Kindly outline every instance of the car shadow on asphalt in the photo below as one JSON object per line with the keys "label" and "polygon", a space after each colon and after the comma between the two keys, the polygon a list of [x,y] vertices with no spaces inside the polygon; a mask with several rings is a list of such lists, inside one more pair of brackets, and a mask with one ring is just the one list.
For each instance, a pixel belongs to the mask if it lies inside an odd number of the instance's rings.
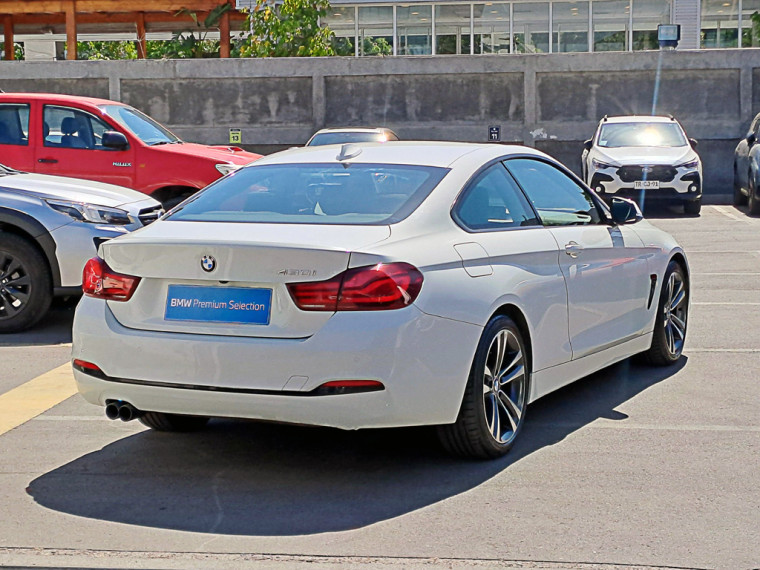
{"label": "car shadow on asphalt", "polygon": [[0,334],[0,347],[7,346],[17,347],[29,346],[67,344],[72,342],[72,325],[74,313],[78,298],[59,298],[54,300],[52,306],[38,324],[27,330],[19,332]]}
{"label": "car shadow on asphalt", "polygon": [[82,517],[153,528],[228,535],[271,536],[306,535],[355,529],[403,515],[473,489],[497,475],[508,474],[511,467],[537,451],[557,443],[600,418],[624,421],[627,417],[615,408],[673,375],[687,364],[684,356],[673,368],[654,368],[623,361],[545,397],[530,406],[524,429],[510,454],[495,461],[470,461],[451,458],[439,448],[433,429],[427,428],[346,431],[229,420],[213,420],[206,430],[192,434],[171,434],[146,431],[119,440],[34,479],[26,491],[43,507]]}

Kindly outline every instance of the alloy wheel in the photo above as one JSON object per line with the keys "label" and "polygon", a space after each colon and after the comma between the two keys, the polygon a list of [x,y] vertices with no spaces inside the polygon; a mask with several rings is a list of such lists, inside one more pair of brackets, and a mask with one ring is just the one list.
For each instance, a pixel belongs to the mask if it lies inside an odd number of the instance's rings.
{"label": "alloy wheel", "polygon": [[491,342],[486,359],[483,382],[483,401],[486,423],[491,436],[499,443],[509,443],[515,436],[521,421],[525,407],[527,381],[524,357],[519,341],[511,330],[500,330]]}
{"label": "alloy wheel", "polygon": [[0,252],[0,320],[12,318],[25,308],[31,294],[32,286],[32,280],[27,270],[19,259],[6,252]]}
{"label": "alloy wheel", "polygon": [[686,334],[687,306],[688,301],[684,282],[682,277],[677,271],[670,274],[667,285],[667,299],[663,306],[664,316],[665,335],[667,348],[671,356],[675,357],[681,354]]}

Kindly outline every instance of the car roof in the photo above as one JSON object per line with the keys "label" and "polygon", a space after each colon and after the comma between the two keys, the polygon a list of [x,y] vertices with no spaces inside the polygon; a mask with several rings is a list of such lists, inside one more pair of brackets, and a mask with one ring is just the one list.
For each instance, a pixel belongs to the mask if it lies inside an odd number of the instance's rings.
{"label": "car roof", "polygon": [[39,101],[63,103],[80,103],[94,105],[101,105],[105,104],[118,105],[125,105],[119,102],[105,99],[90,97],[49,93],[8,92],[0,93],[0,100],[5,99],[22,99],[32,101]]}
{"label": "car roof", "polygon": [[[374,143],[354,143],[295,148],[266,156],[251,165],[258,165],[304,163],[369,163],[428,166],[449,168],[456,161],[466,156],[483,162],[512,154],[546,157],[544,153],[528,147],[517,145],[487,144],[451,142],[416,141],[399,141],[392,144]],[[344,146],[350,147],[349,151],[360,150],[359,155],[339,162],[338,157]]]}
{"label": "car roof", "polygon": [[675,118],[671,116],[638,115],[630,115],[626,116],[616,116],[606,117],[600,122],[605,123],[668,123],[677,122]]}

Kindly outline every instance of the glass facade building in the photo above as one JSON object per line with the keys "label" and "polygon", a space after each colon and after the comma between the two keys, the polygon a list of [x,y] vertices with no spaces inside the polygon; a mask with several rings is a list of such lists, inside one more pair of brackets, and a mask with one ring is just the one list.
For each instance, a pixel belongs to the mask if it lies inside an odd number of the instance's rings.
{"label": "glass facade building", "polygon": [[671,0],[587,0],[472,2],[445,0],[441,2],[395,2],[366,4],[362,3],[334,2],[324,21],[335,33],[341,54],[361,56],[388,55],[554,53],[604,51],[625,51],[657,49],[656,31],[659,24],[671,23]]}
{"label": "glass facade building", "polygon": [[505,1],[421,0],[416,2],[359,0],[334,0],[324,21],[335,32],[340,55],[372,56],[378,55],[499,54],[638,51],[659,49],[656,34],[658,24],[678,23],[682,24],[682,38],[689,29],[694,39],[686,48],[733,48],[760,47],[760,0],[515,0]]}

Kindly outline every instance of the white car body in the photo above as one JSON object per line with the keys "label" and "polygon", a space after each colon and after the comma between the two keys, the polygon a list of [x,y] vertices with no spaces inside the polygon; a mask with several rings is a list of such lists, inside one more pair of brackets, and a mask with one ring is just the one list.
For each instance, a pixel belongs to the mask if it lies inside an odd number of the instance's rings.
{"label": "white car body", "polygon": [[[128,302],[85,297],[76,310],[72,358],[94,363],[100,370],[97,375],[75,367],[74,374],[80,391],[89,402],[103,406],[110,401],[128,402],[138,409],[177,414],[248,418],[353,429],[377,427],[450,424],[456,420],[477,345],[490,318],[504,311],[522,322],[531,347],[530,402],[587,374],[650,348],[663,275],[671,259],[678,258],[687,270],[684,253],[672,237],[641,219],[637,223],[515,227],[499,231],[467,231],[451,214],[461,192],[486,164],[500,171],[500,160],[515,157],[541,162],[582,186],[569,171],[541,152],[529,148],[494,145],[401,142],[393,145],[346,145],[360,152],[351,159],[339,159],[337,146],[294,149],[266,157],[224,179],[272,165],[353,164],[426,165],[450,170],[420,205],[400,222],[371,225],[332,225],[277,223],[216,223],[162,219],[139,232],[102,244],[99,254],[113,271],[143,278]],[[297,308],[285,284],[322,280],[352,268],[395,262],[413,264],[425,278],[419,295],[410,305],[396,310],[312,312]],[[272,291],[270,321],[265,325],[166,320],[168,286],[256,287]],[[347,379],[378,380],[385,389],[366,393],[318,396],[312,392],[326,382]],[[219,263],[211,277],[201,265],[210,255]],[[601,214],[610,217],[604,205],[594,199]]]}
{"label": "white car body", "polygon": [[[593,136],[586,144],[582,156],[583,180],[601,197],[607,200],[614,196],[629,197],[644,202],[652,200],[659,201],[682,202],[693,213],[697,213],[701,202],[703,181],[701,160],[680,124],[673,117],[649,116],[620,116],[603,118]],[[605,140],[604,129],[611,125],[634,129],[658,125],[670,126],[680,135],[676,144],[669,146],[660,145],[642,146],[617,145],[612,141]]]}

